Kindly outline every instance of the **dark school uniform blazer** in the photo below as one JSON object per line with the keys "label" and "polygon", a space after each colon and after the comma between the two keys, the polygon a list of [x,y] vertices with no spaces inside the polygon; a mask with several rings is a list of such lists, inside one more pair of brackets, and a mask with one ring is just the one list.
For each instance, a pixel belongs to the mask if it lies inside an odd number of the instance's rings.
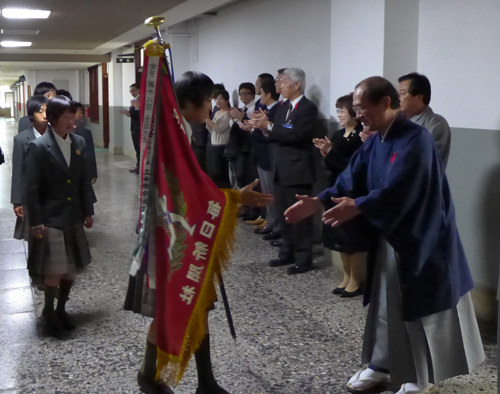
{"label": "dark school uniform blazer", "polygon": [[11,197],[11,203],[14,205],[21,205],[25,204],[25,173],[26,155],[30,142],[36,139],[32,126],[22,131],[14,137],[13,149],[12,168]]}
{"label": "dark school uniform blazer", "polygon": [[91,178],[98,178],[97,169],[96,158],[95,153],[95,149],[91,130],[85,128],[83,123],[78,125],[74,133],[84,138],[86,146],[86,157],[88,168],[88,173]]}
{"label": "dark school uniform blazer", "polygon": [[[263,170],[267,171],[271,171],[271,160],[272,162],[270,141],[268,137],[266,137],[260,129],[256,129],[251,133],[252,145],[252,151],[255,163]],[[267,117],[271,123],[274,123],[275,116],[281,104],[277,103],[267,112]],[[260,100],[257,102],[260,103]],[[257,109],[257,103],[256,106]]]}
{"label": "dark school uniform blazer", "polygon": [[280,184],[285,186],[300,185],[305,185],[314,183],[316,179],[312,140],[314,137],[318,121],[318,110],[315,104],[304,96],[297,104],[296,108],[294,109],[288,122],[285,122],[289,108],[288,101],[279,106],[275,116],[275,120],[273,128],[269,135],[270,142],[272,143],[272,165],[273,179]]}
{"label": "dark school uniform blazer", "polygon": [[20,133],[25,130],[32,126],[32,122],[29,118],[27,115],[20,118],[18,125],[18,133]]}
{"label": "dark school uniform blazer", "polygon": [[31,227],[41,225],[62,229],[83,222],[84,218],[94,214],[93,205],[95,198],[85,158],[86,148],[83,137],[70,133],[67,138],[71,138],[71,160],[69,168],[51,130],[47,130],[43,136],[31,142],[28,148],[26,164],[26,197],[30,223]]}

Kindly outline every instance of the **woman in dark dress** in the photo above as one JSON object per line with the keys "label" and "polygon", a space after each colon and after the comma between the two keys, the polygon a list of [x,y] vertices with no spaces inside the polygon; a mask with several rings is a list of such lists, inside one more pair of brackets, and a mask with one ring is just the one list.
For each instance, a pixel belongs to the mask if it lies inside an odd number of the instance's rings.
{"label": "woman in dark dress", "polygon": [[[363,279],[366,263],[367,251],[370,247],[370,236],[354,236],[355,232],[351,236],[349,226],[364,226],[359,220],[334,228],[324,224],[322,236],[324,246],[332,250],[340,252],[344,270],[344,278],[341,284],[333,290],[333,294],[338,294],[342,297],[353,297],[362,294],[361,283]],[[337,178],[347,167],[352,156],[363,144],[360,137],[363,127],[356,119],[356,115],[352,109],[353,93],[338,98],[336,105],[339,122],[343,128],[333,134],[331,141],[326,137],[322,139],[313,139],[314,143],[324,157],[324,161],[330,173],[329,185],[333,186]]]}

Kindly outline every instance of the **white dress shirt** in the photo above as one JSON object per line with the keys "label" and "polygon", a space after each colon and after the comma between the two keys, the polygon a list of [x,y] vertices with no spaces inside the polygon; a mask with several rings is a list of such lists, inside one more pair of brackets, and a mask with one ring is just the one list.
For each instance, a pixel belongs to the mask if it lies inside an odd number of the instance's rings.
{"label": "white dress shirt", "polygon": [[191,144],[192,132],[192,128],[188,121],[183,117],[182,118],[184,125],[184,129],[186,134],[188,138],[188,140]]}
{"label": "white dress shirt", "polygon": [[[39,133],[35,127],[33,127],[34,135],[35,135],[35,139],[38,138],[39,138],[43,135]],[[48,126],[47,125],[44,131],[45,134],[45,130],[46,132]]]}
{"label": "white dress shirt", "polygon": [[69,168],[71,160],[71,144],[72,142],[69,133],[66,137],[66,139],[64,139],[55,132],[54,131],[54,136],[57,143]]}
{"label": "white dress shirt", "polygon": [[230,120],[231,120],[227,111],[218,111],[215,115],[212,121],[214,123],[213,127],[210,127],[207,122],[207,128],[210,132],[212,145],[225,145],[228,141],[231,128],[230,124]]}
{"label": "white dress shirt", "polygon": [[[247,117],[250,118],[250,116],[255,110],[255,99],[248,104],[243,106],[242,110],[245,106],[247,109],[246,113],[245,111]],[[241,126],[244,125],[242,121],[235,119],[237,120],[231,120],[230,125],[231,127],[235,121],[237,124]]]}

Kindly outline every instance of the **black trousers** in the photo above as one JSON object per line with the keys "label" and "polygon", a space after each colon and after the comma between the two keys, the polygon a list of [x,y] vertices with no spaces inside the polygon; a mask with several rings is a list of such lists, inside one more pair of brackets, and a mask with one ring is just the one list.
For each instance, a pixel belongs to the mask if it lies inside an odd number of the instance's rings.
{"label": "black trousers", "polygon": [[284,211],[297,202],[296,195],[312,195],[313,184],[297,185],[288,186],[282,185],[278,182],[274,182],[274,188],[278,219],[283,239],[283,244],[279,252],[279,258],[285,260],[290,260],[299,266],[304,266],[312,264],[312,252],[314,232],[313,222],[314,218],[310,217],[296,224],[291,225],[285,221]]}
{"label": "black trousers", "polygon": [[207,154],[206,156],[207,164],[207,172],[210,177],[219,188],[231,188],[229,177],[229,173],[228,162],[224,155],[225,145],[209,145],[206,150]]}
{"label": "black trousers", "polygon": [[131,132],[133,144],[136,152],[137,164],[138,169],[140,166],[140,130],[135,131],[133,130]]}
{"label": "black trousers", "polygon": [[206,173],[208,173],[207,170],[207,150],[210,148],[207,146],[199,146],[193,141],[190,143],[198,163],[202,170]]}

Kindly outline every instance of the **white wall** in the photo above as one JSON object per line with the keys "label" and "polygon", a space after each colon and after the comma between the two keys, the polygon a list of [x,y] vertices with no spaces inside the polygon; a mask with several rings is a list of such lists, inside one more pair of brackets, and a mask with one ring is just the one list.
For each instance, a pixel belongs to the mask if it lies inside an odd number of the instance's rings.
{"label": "white wall", "polygon": [[500,97],[499,75],[500,65],[500,52],[497,48],[500,36],[500,25],[497,20],[500,13],[500,2],[496,0],[484,0],[478,3],[466,1],[446,0],[420,0],[419,27],[418,70],[428,76],[432,84],[432,107],[445,116],[452,127],[461,127],[483,129],[500,129],[500,113],[499,109]]}
{"label": "white wall", "polygon": [[[330,111],[330,14],[331,0],[304,1],[300,0],[258,0],[240,3],[219,12],[217,16],[202,18],[196,25],[198,44],[198,62],[191,62],[192,70],[203,72],[212,78],[217,83],[222,81],[232,96],[241,82],[254,82],[260,73],[268,72],[275,75],[278,68],[289,67],[300,67],[306,72],[307,78],[306,96],[319,104],[321,115],[327,118]],[[178,55],[173,52],[174,61]]]}
{"label": "white wall", "polygon": [[[78,70],[34,70],[33,73],[33,80],[29,82],[32,87],[32,95],[34,92],[35,88],[38,83],[46,81],[54,83],[54,80],[64,80],[68,81],[68,90],[71,94],[74,99],[78,99],[80,97],[80,93],[81,87],[79,82],[80,80]],[[64,87],[55,86],[59,89]]]}
{"label": "white wall", "polygon": [[[347,0],[331,0],[331,43],[329,47],[331,52],[330,81],[330,118],[337,121],[334,104],[338,98],[353,91],[356,84],[367,77],[375,75],[383,75],[384,67],[384,26],[385,0],[358,0],[354,2]],[[320,59],[321,62],[327,61]]]}

